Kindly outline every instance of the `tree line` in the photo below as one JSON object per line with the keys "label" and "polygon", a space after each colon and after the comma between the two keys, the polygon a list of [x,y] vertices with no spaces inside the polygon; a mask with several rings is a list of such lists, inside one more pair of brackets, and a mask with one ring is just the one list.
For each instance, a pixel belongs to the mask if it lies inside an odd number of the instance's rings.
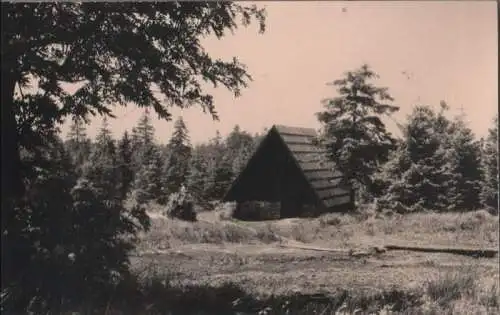
{"label": "tree line", "polygon": [[114,187],[122,200],[130,199],[139,204],[155,203],[166,205],[169,195],[179,192],[184,186],[198,205],[207,207],[211,201],[221,200],[232,182],[244,167],[262,136],[258,134],[253,135],[244,131],[237,125],[225,138],[217,131],[215,137],[206,142],[193,146],[190,142],[189,129],[181,116],[174,123],[174,130],[167,144],[163,145],[156,140],[155,129],[151,122],[149,113],[145,111],[131,131],[125,131],[119,139],[113,139],[106,119],[104,119],[101,127],[94,141],[87,136],[85,123],[81,120],[73,120],[63,145],[78,176],[89,178],[90,174],[110,174],[102,181],[103,186]]}
{"label": "tree line", "polygon": [[415,104],[405,122],[398,125],[403,137],[397,138],[388,131],[383,120],[399,110],[387,87],[378,87],[374,81],[379,77],[367,64],[359,68],[345,73],[344,77],[329,84],[335,88],[337,96],[323,100],[324,110],[316,115],[323,126],[319,142],[328,148],[329,156],[344,173],[348,182],[356,190],[356,199],[358,203],[374,203],[380,211],[390,210],[404,213],[424,210],[439,211],[469,211],[485,208],[498,215],[498,116],[484,119],[491,125],[486,138],[477,139],[467,123],[465,114],[451,116],[449,105],[442,101],[437,110],[433,105]]}

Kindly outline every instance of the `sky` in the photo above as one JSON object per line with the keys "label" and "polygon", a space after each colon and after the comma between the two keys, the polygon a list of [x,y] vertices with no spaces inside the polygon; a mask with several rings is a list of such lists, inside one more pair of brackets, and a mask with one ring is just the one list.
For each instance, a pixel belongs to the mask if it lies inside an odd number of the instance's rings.
{"label": "sky", "polygon": [[[204,46],[212,56],[227,59],[236,56],[245,64],[254,79],[238,98],[222,88],[212,90],[220,121],[213,121],[210,115],[195,107],[183,110],[172,109],[173,119],[182,115],[190,132],[191,142],[195,144],[211,139],[217,131],[226,136],[237,123],[243,130],[256,133],[277,124],[316,128],[320,127],[315,114],[323,109],[320,100],[337,95],[334,88],[325,84],[342,77],[346,71],[354,70],[366,63],[381,77],[373,83],[390,88],[389,92],[395,99],[394,104],[400,106],[400,111],[387,121],[388,129],[399,136],[395,122],[403,123],[415,104],[424,104],[438,107],[442,99],[450,105],[452,114],[460,114],[461,108],[466,115],[469,125],[478,137],[485,136],[498,109],[498,61],[497,8],[495,1],[424,1],[343,2],[330,1],[283,2],[255,2],[259,6],[267,9],[267,28],[265,34],[259,34],[257,23],[245,29],[241,27],[235,33],[220,40],[214,38],[204,39]],[[117,118],[108,120],[112,132],[118,138],[126,130],[131,130],[144,111],[131,105],[114,111]],[[169,142],[174,122],[159,120],[152,114],[157,140],[161,143]],[[93,137],[100,129],[102,118],[96,117],[88,128],[88,134]],[[62,129],[64,135],[68,129],[68,123]]]}

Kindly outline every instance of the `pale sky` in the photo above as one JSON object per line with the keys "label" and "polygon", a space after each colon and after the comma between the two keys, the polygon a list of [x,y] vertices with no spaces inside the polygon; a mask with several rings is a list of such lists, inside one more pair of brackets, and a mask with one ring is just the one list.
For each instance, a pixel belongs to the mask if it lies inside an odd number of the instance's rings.
{"label": "pale sky", "polygon": [[[208,39],[204,47],[214,56],[229,59],[236,55],[247,67],[254,80],[238,99],[222,88],[213,91],[220,122],[215,122],[199,108],[172,111],[174,119],[181,114],[185,120],[193,143],[204,141],[214,136],[217,129],[225,136],[237,123],[244,130],[254,133],[276,124],[316,128],[320,126],[314,114],[322,109],[321,99],[335,95],[335,90],[325,83],[341,78],[344,71],[353,70],[367,62],[380,76],[379,85],[388,87],[401,111],[394,116],[395,121],[403,122],[415,103],[426,104],[438,107],[440,100],[445,100],[457,115],[462,106],[471,127],[477,136],[485,136],[498,107],[498,76],[497,9],[495,1],[470,1],[346,2],[294,2],[257,2],[257,6],[265,6],[267,10],[267,31],[259,35],[256,23],[247,29],[241,28],[222,40]],[[135,126],[143,110],[131,105],[116,110],[117,119],[108,121],[116,137]],[[154,120],[157,140],[165,144],[171,135],[174,122]],[[89,135],[94,137],[102,122],[98,116],[88,128]],[[395,124],[389,120],[388,128],[398,135]],[[404,75],[403,71],[410,73],[410,78]],[[63,134],[69,128],[65,124]]]}

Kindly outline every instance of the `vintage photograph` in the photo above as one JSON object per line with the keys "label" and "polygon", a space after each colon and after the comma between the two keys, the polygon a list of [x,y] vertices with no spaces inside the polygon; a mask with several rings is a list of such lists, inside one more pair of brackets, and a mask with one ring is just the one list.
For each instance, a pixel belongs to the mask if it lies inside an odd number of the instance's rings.
{"label": "vintage photograph", "polygon": [[2,2],[1,77],[2,178],[1,309],[2,314],[91,315],[187,315],[356,314],[487,315],[500,314],[498,123],[498,1],[336,1],[142,1]]}

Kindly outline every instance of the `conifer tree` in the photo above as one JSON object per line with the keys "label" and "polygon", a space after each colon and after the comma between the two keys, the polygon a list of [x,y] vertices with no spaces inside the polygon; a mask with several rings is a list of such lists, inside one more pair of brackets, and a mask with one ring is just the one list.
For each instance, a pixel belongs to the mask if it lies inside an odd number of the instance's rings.
{"label": "conifer tree", "polygon": [[463,117],[457,117],[450,125],[446,134],[443,134],[443,139],[448,139],[444,145],[449,149],[448,163],[450,163],[451,182],[449,186],[448,198],[447,199],[450,203],[448,206],[450,210],[463,211],[468,211],[480,208],[480,197],[482,176],[481,159],[481,149],[480,142],[476,140],[472,131],[466,124]]}
{"label": "conifer tree", "polygon": [[189,162],[191,155],[191,148],[187,126],[181,116],[179,117],[174,124],[174,131],[170,140],[167,146],[169,152],[167,161],[164,167],[163,178],[164,176],[164,187],[166,188],[166,192],[170,194],[178,191],[184,183],[186,185],[186,179],[188,174]]}
{"label": "conifer tree", "polygon": [[386,88],[376,86],[369,81],[379,76],[366,65],[362,65],[359,69],[347,72],[344,78],[328,83],[336,88],[338,96],[333,98],[328,98],[323,101],[325,110],[317,114],[319,120],[323,125],[322,143],[327,147],[330,157],[344,174],[349,183],[368,192],[372,191],[372,176],[387,159],[390,152],[395,147],[395,139],[386,129],[381,117],[385,115],[389,115],[399,110],[399,107],[390,104],[393,99]]}
{"label": "conifer tree", "polygon": [[488,135],[484,142],[484,147],[482,156],[482,162],[484,173],[484,180],[481,195],[481,203],[492,212],[498,214],[499,175],[498,164],[499,163],[498,156],[498,114],[493,121],[494,125],[489,130]]}
{"label": "conifer tree", "polygon": [[149,111],[146,110],[142,116],[139,120],[138,124],[135,129],[137,133],[139,140],[142,144],[143,145],[147,146],[148,145],[153,144],[155,131],[153,125],[152,125],[150,116]]}
{"label": "conifer tree", "polygon": [[78,173],[81,173],[82,168],[84,164],[88,158],[90,154],[91,148],[91,142],[87,135],[85,125],[83,119],[75,118],[70,126],[70,130],[67,137],[66,146],[67,150],[70,155]]}
{"label": "conifer tree", "polygon": [[207,194],[206,190],[207,186],[208,172],[208,160],[206,155],[204,155],[204,147],[198,146],[193,149],[193,152],[190,160],[186,182],[186,187],[194,199],[198,204],[202,203],[206,200]]}
{"label": "conifer tree", "polygon": [[451,195],[456,196],[455,183],[458,178],[454,172],[452,161],[453,151],[447,139],[449,130],[450,122],[445,115],[448,106],[442,102],[440,112],[436,114],[430,106],[415,106],[412,112],[408,117],[407,122],[403,128],[404,140],[399,149],[392,154],[392,159],[383,168],[382,176],[386,182],[386,194],[382,199],[384,206],[393,207],[399,207],[401,211],[414,211],[420,209],[426,209],[443,211],[449,209],[452,200]]}
{"label": "conifer tree", "polygon": [[216,162],[212,177],[210,181],[207,193],[210,200],[219,200],[223,198],[232,181],[234,177],[232,159],[227,155],[222,155]]}
{"label": "conifer tree", "polygon": [[[48,311],[37,307],[44,307],[36,303],[37,299],[44,300],[51,304],[51,311],[56,312],[62,296],[68,299],[70,294],[65,287],[72,282],[66,282],[66,276],[70,270],[70,262],[66,257],[71,251],[75,236],[70,229],[74,223],[72,212],[72,199],[70,195],[70,190],[75,184],[77,176],[74,171],[71,158],[65,149],[63,143],[58,137],[46,140],[43,150],[36,154],[23,150],[21,157],[24,165],[33,167],[34,172],[28,175],[25,182],[28,193],[23,200],[21,206],[17,212],[17,219],[21,222],[29,222],[29,229],[19,231],[19,234],[11,235],[12,239],[18,247],[18,253],[23,260],[2,262],[2,281],[15,279],[21,290],[11,290],[9,298],[15,301],[27,296],[33,299],[31,312],[40,314]],[[22,270],[22,275],[3,272],[13,269]],[[2,300],[2,308],[9,307]],[[13,230],[19,226],[12,226]],[[38,241],[32,243],[33,238]]]}
{"label": "conifer tree", "polygon": [[153,125],[152,125],[149,112],[146,110],[139,120],[138,124],[132,131],[131,145],[133,149],[133,154],[132,158],[133,162],[135,175],[133,185],[135,200],[141,204],[152,201],[157,201],[164,203],[166,198],[162,183],[162,173],[163,163],[161,153],[155,141],[155,130]]}
{"label": "conifer tree", "polygon": [[135,177],[132,187],[136,201],[140,204],[146,203],[152,201],[156,201],[163,205],[166,201],[167,196],[168,197],[162,184],[161,174],[163,165],[160,153],[156,146],[152,145],[145,153],[145,157],[144,162],[140,165],[139,170]]}
{"label": "conifer tree", "polygon": [[96,138],[95,144],[89,159],[84,168],[83,174],[84,178],[88,179],[97,190],[102,198],[109,200],[120,199],[121,195],[120,191],[121,177],[115,143],[110,132],[106,118],[104,118],[102,126],[99,133]]}
{"label": "conifer tree", "polygon": [[234,158],[230,152],[219,131],[217,131],[215,137],[210,142],[208,146],[208,157],[209,157],[207,170],[208,176],[205,189],[208,200],[220,200],[229,186],[234,176],[233,168]]}
{"label": "conifer tree", "polygon": [[139,120],[137,125],[132,130],[132,139],[131,139],[133,151],[133,162],[136,172],[139,172],[141,167],[145,163],[149,163],[146,161],[150,158],[146,155],[152,152],[151,147],[155,145],[154,137],[155,133],[154,125],[153,127],[150,116],[149,111],[146,110]]}
{"label": "conifer tree", "polygon": [[126,130],[123,135],[118,144],[118,159],[120,175],[121,181],[120,190],[122,198],[124,199],[129,191],[134,180],[133,165],[133,160],[132,141],[129,136]]}
{"label": "conifer tree", "polygon": [[233,160],[232,165],[232,169],[233,177],[240,173],[247,162],[254,148],[254,141],[253,137],[249,134],[245,132],[240,130],[240,128],[237,124],[232,131],[228,136],[226,140],[226,153]]}

